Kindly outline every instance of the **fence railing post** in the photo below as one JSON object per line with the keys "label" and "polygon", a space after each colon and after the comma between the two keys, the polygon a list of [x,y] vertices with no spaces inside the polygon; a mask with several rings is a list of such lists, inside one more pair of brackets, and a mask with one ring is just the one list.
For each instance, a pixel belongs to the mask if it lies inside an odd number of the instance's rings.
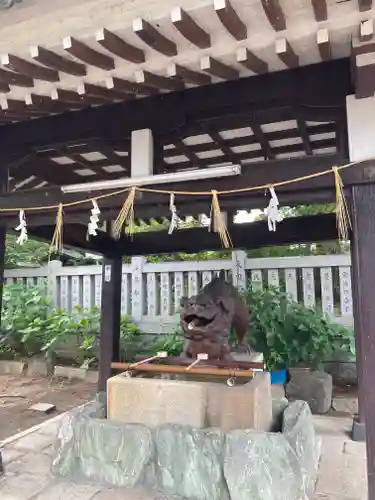
{"label": "fence railing post", "polygon": [[245,251],[240,250],[236,250],[232,252],[232,281],[234,286],[239,289],[242,290],[246,289],[247,284],[246,273],[246,262],[247,256]]}
{"label": "fence railing post", "polygon": [[146,258],[142,256],[136,256],[132,258],[131,265],[132,272],[131,291],[131,309],[133,321],[141,321],[144,311],[145,295],[143,275],[143,267],[146,262]]}
{"label": "fence railing post", "polygon": [[62,267],[62,262],[57,260],[53,260],[48,263],[47,268],[47,295],[54,307],[58,307],[58,293],[57,278],[58,274]]}

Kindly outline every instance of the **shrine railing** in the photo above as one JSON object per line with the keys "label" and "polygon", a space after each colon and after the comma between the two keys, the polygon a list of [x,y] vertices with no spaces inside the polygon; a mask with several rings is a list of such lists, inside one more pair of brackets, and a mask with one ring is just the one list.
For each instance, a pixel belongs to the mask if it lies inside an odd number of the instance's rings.
{"label": "shrine railing", "polygon": [[[329,255],[321,256],[248,259],[243,251],[233,251],[231,260],[188,261],[155,263],[147,263],[144,257],[133,257],[131,264],[123,266],[122,283],[122,313],[131,315],[145,333],[166,333],[172,331],[178,323],[178,310],[181,296],[196,294],[217,272],[224,270],[228,278],[239,288],[250,286],[260,288],[268,284],[283,290],[296,300],[329,316],[336,322],[348,325],[353,325],[352,292],[351,288],[350,255]],[[100,307],[102,274],[101,266],[89,266],[63,267],[60,262],[52,261],[48,266],[40,268],[9,270],[5,272],[6,283],[22,283],[26,286],[34,286],[39,283],[46,283],[48,293],[56,306],[66,310],[79,306],[89,309],[95,305]]]}

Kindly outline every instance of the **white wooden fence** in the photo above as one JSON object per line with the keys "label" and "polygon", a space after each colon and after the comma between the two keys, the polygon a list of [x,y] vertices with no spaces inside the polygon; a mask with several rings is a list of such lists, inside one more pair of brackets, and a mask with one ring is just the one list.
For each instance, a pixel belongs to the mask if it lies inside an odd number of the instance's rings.
{"label": "white wooden fence", "polygon": [[[244,251],[233,251],[231,260],[165,262],[152,264],[146,262],[145,257],[133,257],[131,264],[123,266],[122,281],[122,313],[131,315],[145,333],[172,332],[177,323],[180,298],[185,295],[193,295],[209,282],[215,273],[223,270],[238,288],[243,288],[249,285],[259,288],[268,283],[287,292],[296,300],[329,316],[336,322],[352,326],[353,320],[350,262],[350,255],[334,255],[303,257],[264,258],[248,259]],[[47,283],[48,293],[57,307],[70,310],[77,305],[89,309],[95,305],[100,307],[102,272],[101,266],[63,267],[59,261],[53,261],[47,267],[25,269],[9,270],[5,272],[6,283],[22,283],[28,286],[34,286],[39,283]]]}

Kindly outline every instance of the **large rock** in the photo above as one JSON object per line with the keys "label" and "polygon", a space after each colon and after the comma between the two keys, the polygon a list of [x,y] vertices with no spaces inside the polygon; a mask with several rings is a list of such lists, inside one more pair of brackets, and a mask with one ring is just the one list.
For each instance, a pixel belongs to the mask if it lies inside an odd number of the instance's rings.
{"label": "large rock", "polygon": [[288,441],[282,434],[260,433],[249,431],[233,431],[227,434],[224,461],[224,473],[230,493],[231,500],[300,500],[303,496],[303,478],[301,468],[295,452],[290,445]]}
{"label": "large rock", "polygon": [[282,430],[283,434],[296,454],[302,471],[304,491],[307,495],[313,488],[316,476],[320,454],[319,444],[316,437],[312,414],[310,409],[307,403],[303,401],[295,401],[288,405],[283,414],[283,425]]}
{"label": "large rock", "polygon": [[289,400],[300,400],[307,401],[313,414],[323,414],[328,412],[331,408],[332,396],[332,376],[327,373],[318,371],[297,371],[292,373],[290,381],[286,386],[286,395]]}
{"label": "large rock", "polygon": [[288,405],[288,401],[284,396],[283,398],[277,399],[273,399],[272,402],[272,431],[276,432],[280,432],[282,430],[283,418],[284,411],[287,407]]}
{"label": "large rock", "polygon": [[81,475],[116,486],[133,487],[145,481],[153,455],[153,446],[151,430],[141,425],[133,424],[118,424],[96,418],[102,415],[103,409],[101,403],[91,403],[79,411],[68,413],[63,419],[59,429],[55,449],[55,457],[52,464],[52,471],[55,475],[72,477]]}
{"label": "large rock", "polygon": [[117,424],[102,420],[80,421],[78,431],[81,435],[77,449],[78,455],[78,466],[81,473],[86,477],[98,481],[121,487],[134,487],[144,483],[152,459],[153,447],[151,431],[142,425],[134,424]]}
{"label": "large rock", "polygon": [[178,495],[191,500],[229,500],[229,496],[222,470],[222,458],[224,442],[224,434],[218,430],[208,429],[200,430],[178,425],[165,425],[155,430],[156,462],[156,475],[158,487],[168,494]]}

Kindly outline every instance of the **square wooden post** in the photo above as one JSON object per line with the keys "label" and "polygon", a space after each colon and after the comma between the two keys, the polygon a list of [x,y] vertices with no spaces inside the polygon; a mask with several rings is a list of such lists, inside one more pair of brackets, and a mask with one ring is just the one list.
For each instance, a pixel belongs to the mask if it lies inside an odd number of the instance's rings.
{"label": "square wooden post", "polygon": [[[0,325],[1,323],[2,310],[3,294],[4,276],[5,262],[6,240],[7,229],[5,224],[0,224]],[[0,193],[7,193],[8,189],[9,176],[7,167],[0,172]]]}
{"label": "square wooden post", "polygon": [[353,250],[352,255],[353,281],[355,325],[359,397],[359,428],[365,430],[367,451],[368,491],[368,500],[375,500],[375,421],[374,416],[375,406],[375,276],[374,254],[375,246],[375,184],[352,186],[353,220],[353,231],[352,240]]}
{"label": "square wooden post", "polygon": [[106,384],[108,379],[111,375],[111,361],[119,361],[120,349],[120,331],[121,309],[122,262],[121,256],[109,258],[104,258],[102,268],[102,288],[101,311],[99,358],[99,381],[98,388],[99,392],[106,392]]}

